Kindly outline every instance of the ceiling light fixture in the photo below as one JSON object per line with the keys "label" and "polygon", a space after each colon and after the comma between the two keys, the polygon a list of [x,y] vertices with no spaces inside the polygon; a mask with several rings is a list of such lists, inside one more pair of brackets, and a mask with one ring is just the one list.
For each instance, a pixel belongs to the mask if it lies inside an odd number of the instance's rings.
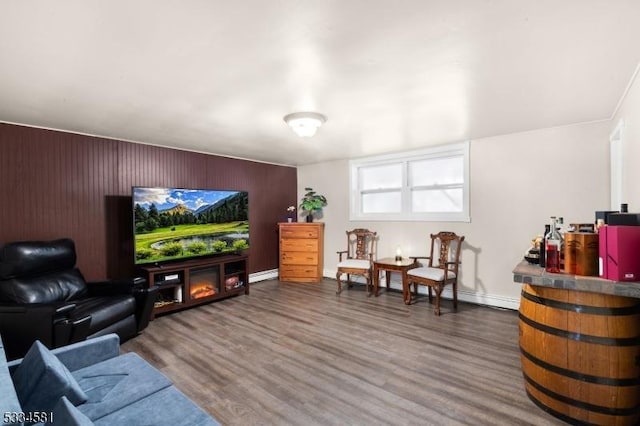
{"label": "ceiling light fixture", "polygon": [[299,137],[310,137],[314,136],[321,125],[327,121],[327,117],[319,113],[311,112],[296,112],[284,116],[284,120]]}

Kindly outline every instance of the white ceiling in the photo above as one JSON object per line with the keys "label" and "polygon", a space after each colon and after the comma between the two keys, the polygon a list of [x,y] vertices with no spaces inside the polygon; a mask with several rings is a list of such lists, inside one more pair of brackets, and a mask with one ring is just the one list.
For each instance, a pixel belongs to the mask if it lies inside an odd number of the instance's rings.
{"label": "white ceiling", "polygon": [[[30,125],[283,164],[298,165],[418,148],[423,146],[610,118],[640,60],[640,0],[238,0],[2,0],[0,7],[0,121]],[[281,119],[285,114],[308,109],[325,114],[329,119],[314,138],[304,140],[294,135]]]}

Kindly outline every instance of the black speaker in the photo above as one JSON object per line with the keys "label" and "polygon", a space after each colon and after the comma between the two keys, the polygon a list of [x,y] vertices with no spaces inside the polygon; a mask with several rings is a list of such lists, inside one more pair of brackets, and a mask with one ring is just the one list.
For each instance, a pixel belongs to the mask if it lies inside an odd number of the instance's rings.
{"label": "black speaker", "polygon": [[608,216],[608,220],[607,225],[617,225],[636,226],[640,226],[640,213],[613,213]]}

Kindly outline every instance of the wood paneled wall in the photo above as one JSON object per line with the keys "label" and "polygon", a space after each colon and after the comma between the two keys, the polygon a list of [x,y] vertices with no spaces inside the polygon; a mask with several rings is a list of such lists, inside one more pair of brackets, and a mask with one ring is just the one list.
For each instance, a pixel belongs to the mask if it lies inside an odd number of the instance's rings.
{"label": "wood paneled wall", "polygon": [[296,168],[190,152],[68,133],[0,123],[0,245],[17,240],[45,240],[66,237],[75,239],[80,269],[88,280],[128,277],[134,274],[133,254],[131,186],[149,186],[242,190],[249,191],[250,237],[250,273],[278,268],[278,246],[277,223],[285,218],[287,206],[297,203]]}

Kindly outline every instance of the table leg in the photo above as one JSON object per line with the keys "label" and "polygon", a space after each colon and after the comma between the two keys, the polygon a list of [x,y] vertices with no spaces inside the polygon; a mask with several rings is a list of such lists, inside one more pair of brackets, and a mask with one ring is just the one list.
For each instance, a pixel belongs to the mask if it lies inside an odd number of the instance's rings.
{"label": "table leg", "polygon": [[386,289],[388,293],[390,286],[391,275],[391,271],[390,270],[386,270],[385,273],[386,285]]}
{"label": "table leg", "polygon": [[379,276],[379,270],[378,266],[374,263],[373,270],[373,278],[372,276],[373,281],[374,291],[374,296],[376,297],[378,296]]}
{"label": "table leg", "polygon": [[409,305],[411,300],[410,290],[407,282],[408,278],[407,274],[407,270],[406,269],[402,271],[402,282],[403,296],[403,300],[405,304]]}

